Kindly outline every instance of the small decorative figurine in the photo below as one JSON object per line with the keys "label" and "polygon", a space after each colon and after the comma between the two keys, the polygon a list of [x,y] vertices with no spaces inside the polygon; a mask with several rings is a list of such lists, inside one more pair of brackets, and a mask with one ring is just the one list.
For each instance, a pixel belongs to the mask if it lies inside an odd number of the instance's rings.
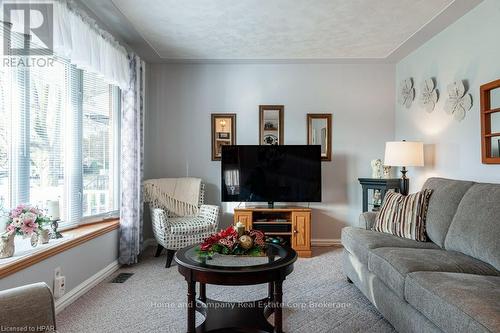
{"label": "small decorative figurine", "polygon": [[383,165],[381,159],[376,159],[371,161],[372,173],[372,178],[381,179],[383,174]]}
{"label": "small decorative figurine", "polygon": [[386,179],[390,179],[391,177],[391,173],[392,167],[390,166],[383,166],[383,178]]}

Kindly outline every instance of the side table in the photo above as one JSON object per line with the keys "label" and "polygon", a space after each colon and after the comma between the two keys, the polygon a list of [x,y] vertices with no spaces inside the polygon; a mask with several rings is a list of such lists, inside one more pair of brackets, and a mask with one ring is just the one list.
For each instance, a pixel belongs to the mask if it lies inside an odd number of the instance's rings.
{"label": "side table", "polygon": [[358,178],[359,181],[362,187],[363,199],[362,207],[363,211],[367,213],[369,204],[368,201],[368,190],[380,190],[381,195],[382,202],[387,191],[393,190],[404,195],[408,194],[409,183],[408,179],[395,178],[387,179],[365,178]]}

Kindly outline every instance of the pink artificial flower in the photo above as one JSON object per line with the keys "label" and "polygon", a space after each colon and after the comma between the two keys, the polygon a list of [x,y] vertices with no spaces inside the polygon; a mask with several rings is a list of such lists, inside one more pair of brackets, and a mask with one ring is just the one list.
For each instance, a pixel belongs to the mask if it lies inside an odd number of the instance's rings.
{"label": "pink artificial flower", "polygon": [[30,235],[38,228],[38,224],[36,223],[34,219],[30,218],[26,218],[23,222],[23,223],[21,227],[21,231],[26,235]]}
{"label": "pink artificial flower", "polygon": [[6,229],[8,233],[12,232],[16,230],[16,228],[13,224],[9,224]]}
{"label": "pink artificial flower", "polygon": [[23,212],[21,208],[18,207],[16,208],[12,210],[11,209],[10,217],[12,218],[16,218],[20,216]]}

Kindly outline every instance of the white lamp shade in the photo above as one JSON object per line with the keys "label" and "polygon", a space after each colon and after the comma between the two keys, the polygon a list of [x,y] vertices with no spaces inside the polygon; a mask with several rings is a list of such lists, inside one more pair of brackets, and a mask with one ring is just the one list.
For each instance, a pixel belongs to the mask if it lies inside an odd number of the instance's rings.
{"label": "white lamp shade", "polygon": [[386,142],[384,165],[389,166],[424,166],[424,158],[423,143],[419,142],[396,141],[396,142]]}

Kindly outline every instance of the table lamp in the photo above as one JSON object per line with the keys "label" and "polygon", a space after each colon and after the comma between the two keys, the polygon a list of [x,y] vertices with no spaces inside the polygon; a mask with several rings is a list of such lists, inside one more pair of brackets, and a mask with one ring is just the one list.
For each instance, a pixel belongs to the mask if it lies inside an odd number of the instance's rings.
{"label": "table lamp", "polygon": [[423,142],[408,142],[403,140],[403,141],[386,142],[384,165],[391,166],[402,167],[401,171],[402,175],[401,179],[407,179],[406,175],[407,171],[406,167],[411,166],[424,166],[424,159]]}
{"label": "table lamp", "polygon": [[401,180],[401,192],[403,195],[407,195],[409,191],[409,180],[406,175],[407,171],[406,167],[411,166],[424,166],[424,161],[423,142],[409,142],[402,140],[404,141],[388,142],[386,144],[384,165],[391,166],[402,167],[401,171],[402,175]]}

